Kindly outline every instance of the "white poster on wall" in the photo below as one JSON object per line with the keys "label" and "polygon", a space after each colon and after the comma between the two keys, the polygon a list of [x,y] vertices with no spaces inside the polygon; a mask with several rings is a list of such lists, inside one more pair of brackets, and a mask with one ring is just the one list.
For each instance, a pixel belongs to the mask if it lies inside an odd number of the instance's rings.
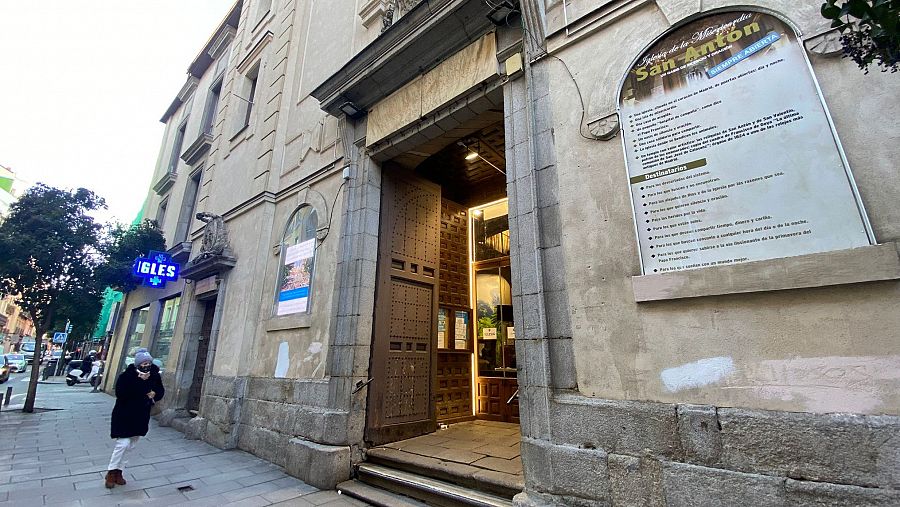
{"label": "white poster on wall", "polygon": [[846,166],[800,44],[793,29],[772,15],[746,11],[719,13],[696,20],[668,34],[643,54],[626,77],[620,97],[620,116],[642,265],[645,274],[661,273],[858,247],[871,244],[869,229]]}
{"label": "white poster on wall", "polygon": [[283,282],[278,294],[277,315],[306,312],[308,307],[310,285],[313,267],[313,260],[315,249],[315,238],[285,248],[283,263]]}

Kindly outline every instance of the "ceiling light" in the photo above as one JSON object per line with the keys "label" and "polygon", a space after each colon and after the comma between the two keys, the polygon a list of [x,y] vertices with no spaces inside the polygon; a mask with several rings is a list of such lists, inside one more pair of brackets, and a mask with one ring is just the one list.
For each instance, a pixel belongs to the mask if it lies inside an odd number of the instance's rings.
{"label": "ceiling light", "polygon": [[465,160],[470,161],[474,160],[478,158],[479,158],[479,154],[475,151],[471,151],[465,156]]}
{"label": "ceiling light", "polygon": [[487,16],[494,25],[501,26],[507,24],[507,20],[510,14],[517,12],[516,6],[510,0],[505,0],[494,6],[492,5],[493,8]]}
{"label": "ceiling light", "polygon": [[343,112],[349,117],[353,118],[359,115],[362,111],[351,102],[348,101],[339,106],[339,109]]}

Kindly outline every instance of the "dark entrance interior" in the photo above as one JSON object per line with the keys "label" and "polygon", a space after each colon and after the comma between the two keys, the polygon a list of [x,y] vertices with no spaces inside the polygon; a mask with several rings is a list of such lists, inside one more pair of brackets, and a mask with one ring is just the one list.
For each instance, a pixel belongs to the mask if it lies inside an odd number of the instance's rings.
{"label": "dark entrance interior", "polygon": [[494,106],[443,136],[383,163],[381,219],[376,303],[366,439],[376,445],[430,433],[440,425],[477,419],[518,423],[518,411],[510,263],[508,205],[506,198],[505,137],[501,96],[493,94]]}
{"label": "dark entrance interior", "polygon": [[204,377],[206,369],[209,346],[217,299],[213,299],[203,301],[203,318],[198,339],[196,358],[188,398],[187,409],[190,411],[199,411]]}

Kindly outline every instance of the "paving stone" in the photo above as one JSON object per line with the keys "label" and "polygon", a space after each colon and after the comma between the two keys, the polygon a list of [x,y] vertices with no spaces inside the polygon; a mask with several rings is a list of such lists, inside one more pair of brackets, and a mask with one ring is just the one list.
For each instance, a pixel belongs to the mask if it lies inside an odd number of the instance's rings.
{"label": "paving stone", "polygon": [[188,506],[197,507],[216,507],[227,504],[227,501],[220,495],[214,495],[210,496],[204,497],[189,501],[182,505]]}
{"label": "paving stone", "polygon": [[272,503],[261,496],[256,496],[248,498],[228,504],[229,506],[238,507],[255,507],[266,506]]}
{"label": "paving stone", "polygon": [[213,484],[223,482],[234,482],[238,479],[254,475],[254,472],[244,469],[231,472],[228,472],[203,478],[202,481],[208,484]]}
{"label": "paving stone", "polygon": [[261,495],[264,498],[273,503],[276,503],[285,501],[303,496],[305,493],[302,489],[294,487],[285,488]]}
{"label": "paving stone", "polygon": [[521,458],[516,458],[508,460],[494,457],[486,457],[473,463],[472,466],[498,471],[510,474],[521,474],[523,470]]}
{"label": "paving stone", "polygon": [[459,463],[470,464],[475,462],[485,457],[485,454],[478,453],[464,450],[454,449],[445,449],[435,454],[433,456],[446,461],[451,461]]}
{"label": "paving stone", "polygon": [[[285,473],[280,467],[239,450],[222,451],[201,441],[188,441],[176,429],[159,427],[151,420],[150,432],[129,455],[129,464],[123,469],[128,485],[105,489],[103,480],[114,441],[108,437],[109,417],[114,399],[106,395],[71,390],[53,391],[57,386],[40,385],[38,397],[40,405],[64,410],[27,415],[3,412],[0,422],[0,431],[17,434],[17,444],[0,446],[0,456],[6,455],[6,461],[0,467],[0,504],[22,506],[51,504],[83,506],[128,505],[158,505],[168,507],[175,505],[266,505],[277,502],[287,505],[310,506],[304,497],[320,493],[317,489]],[[80,413],[77,409],[86,403],[96,404],[97,418],[88,425],[74,424]],[[315,498],[318,504],[347,501],[333,494]],[[179,492],[177,487],[191,484],[193,491]]]}
{"label": "paving stone", "polygon": [[194,490],[184,493],[184,496],[192,500],[213,496],[220,496],[224,493],[244,488],[244,486],[234,481],[226,481],[213,484],[193,484]]}
{"label": "paving stone", "polygon": [[344,499],[343,495],[339,495],[336,491],[322,491],[304,496],[302,499],[314,505],[324,505],[330,502]]}
{"label": "paving stone", "polygon": [[506,459],[511,459],[520,456],[520,451],[518,445],[514,446],[508,446],[492,444],[475,448],[473,451],[484,455]]}
{"label": "paving stone", "polygon": [[274,506],[279,506],[302,507],[312,507],[316,505],[306,501],[302,498],[296,498],[282,502],[271,504]]}
{"label": "paving stone", "polygon": [[284,477],[284,472],[278,470],[273,471],[260,474],[256,474],[243,478],[237,480],[237,482],[245,486],[251,486],[253,485],[271,481]]}

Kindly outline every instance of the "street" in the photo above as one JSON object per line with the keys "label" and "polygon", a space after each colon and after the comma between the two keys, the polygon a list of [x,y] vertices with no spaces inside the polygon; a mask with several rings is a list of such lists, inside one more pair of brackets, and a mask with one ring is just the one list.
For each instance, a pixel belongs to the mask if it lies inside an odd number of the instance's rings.
{"label": "street", "polygon": [[11,405],[1,408],[0,421],[0,505],[35,506],[49,505],[82,506],[129,505],[236,505],[255,506],[274,505],[347,507],[367,505],[332,491],[321,491],[285,474],[281,468],[242,451],[223,451],[198,440],[188,440],[179,432],[171,428],[159,427],[153,419],[149,431],[129,457],[124,473],[128,485],[105,489],[103,480],[114,442],[109,436],[110,413],[115,399],[104,393],[92,393],[89,385],[66,386],[62,377],[52,377],[46,382],[39,382],[34,414],[21,413],[28,384],[28,374],[14,374],[0,388],[4,393],[10,385],[14,390]]}

